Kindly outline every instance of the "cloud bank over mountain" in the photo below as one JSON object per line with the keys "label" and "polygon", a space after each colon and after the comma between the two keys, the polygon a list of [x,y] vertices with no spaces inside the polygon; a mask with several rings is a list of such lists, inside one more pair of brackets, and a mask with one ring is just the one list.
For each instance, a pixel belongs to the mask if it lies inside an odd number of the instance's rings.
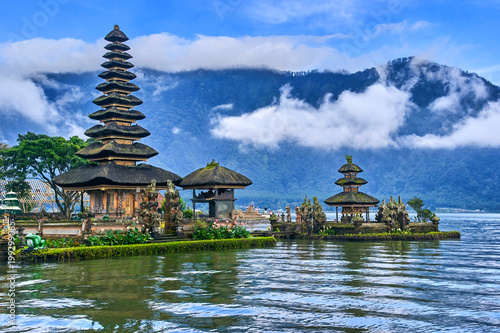
{"label": "cloud bank over mountain", "polygon": [[212,132],[216,137],[235,140],[245,144],[250,144],[275,148],[283,141],[290,141],[306,147],[325,149],[338,149],[344,147],[360,149],[382,148],[397,145],[393,137],[395,132],[403,123],[406,115],[412,107],[409,94],[396,88],[378,83],[368,87],[364,93],[343,92],[336,101],[331,101],[331,94],[326,95],[319,108],[314,107],[307,103],[291,96],[291,86],[287,85],[281,88],[281,95],[278,102],[250,113],[239,116],[221,117],[215,121]]}
{"label": "cloud bank over mountain", "polygon": [[[276,102],[243,114],[234,115],[232,102],[212,107],[213,111],[221,114],[213,120],[211,132],[216,138],[234,140],[246,145],[276,148],[283,142],[292,142],[301,146],[332,150],[344,147],[370,149],[390,147],[451,148],[462,146],[500,147],[500,141],[494,128],[499,122],[498,104],[490,100],[479,113],[475,108],[468,107],[464,100],[486,101],[490,97],[483,80],[476,76],[468,76],[458,69],[447,67],[432,71],[421,65],[423,59],[417,58],[411,62],[412,73],[404,79],[404,85],[397,86],[387,80],[386,66],[378,66],[379,81],[369,86],[362,92],[344,91],[336,96],[326,93],[317,107],[293,96],[294,85],[284,85]],[[8,119],[18,117],[44,128],[48,134],[68,136],[77,135],[82,136],[89,123],[83,107],[73,107],[81,101],[83,105],[99,94],[93,87],[68,86],[48,79],[44,73],[83,73],[99,71],[106,41],[101,40],[91,43],[69,38],[57,40],[35,38],[27,41],[0,43],[0,114]],[[128,43],[132,48],[133,62],[139,68],[149,68],[172,73],[202,68],[215,70],[241,67],[270,68],[289,71],[305,71],[313,69],[336,71],[343,70],[357,71],[366,68],[373,63],[378,51],[357,56],[342,51],[331,42],[353,43],[353,36],[338,34],[319,36],[307,36],[215,37],[199,35],[192,40],[165,33],[134,37]],[[415,106],[413,90],[423,77],[428,83],[446,84],[446,94],[433,99],[422,109],[442,117],[441,133],[400,133],[411,113],[423,106]],[[151,101],[158,101],[163,93],[178,86],[166,75],[155,77],[144,77],[140,70],[134,69],[138,75],[137,83],[149,87]],[[405,22],[378,25],[377,34],[427,29],[429,22]],[[57,100],[51,100],[42,86],[59,91]],[[454,117],[456,113],[466,114],[465,118]]]}

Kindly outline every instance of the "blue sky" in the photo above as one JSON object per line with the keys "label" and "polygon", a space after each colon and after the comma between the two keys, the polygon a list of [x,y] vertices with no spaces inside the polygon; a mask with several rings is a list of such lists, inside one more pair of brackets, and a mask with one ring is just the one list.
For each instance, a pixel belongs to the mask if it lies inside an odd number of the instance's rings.
{"label": "blue sky", "polygon": [[[117,0],[104,1],[86,0],[25,0],[21,1],[1,1],[0,10],[4,14],[0,23],[0,43],[38,38],[59,40],[71,38],[93,44],[100,39],[117,23],[130,38],[164,33],[178,38],[184,44],[200,40],[200,36],[229,37],[239,41],[246,37],[262,38],[240,42],[240,47],[250,46],[258,56],[258,44],[265,48],[266,43],[273,44],[276,37],[292,40],[291,48],[295,50],[301,47],[308,48],[303,56],[314,58],[310,63],[297,59],[279,67],[292,70],[327,69],[345,69],[353,71],[382,64],[394,58],[415,55],[470,71],[475,71],[495,83],[500,84],[500,50],[497,36],[500,1],[398,1],[331,0],[295,1],[232,0],[186,1],[139,1]],[[238,64],[256,66],[256,61],[240,54]],[[277,66],[275,61],[267,61],[267,53],[263,52],[261,64],[273,67]],[[209,67],[215,65],[201,62],[192,66]],[[221,58],[229,56],[226,48]],[[317,58],[310,54],[317,51]],[[292,54],[296,59],[300,54]]]}

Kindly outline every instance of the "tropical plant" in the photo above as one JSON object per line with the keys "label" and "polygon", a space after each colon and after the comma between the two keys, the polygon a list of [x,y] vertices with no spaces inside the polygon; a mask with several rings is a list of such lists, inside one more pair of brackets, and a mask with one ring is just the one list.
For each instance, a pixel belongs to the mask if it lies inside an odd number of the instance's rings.
{"label": "tropical plant", "polygon": [[195,222],[195,232],[193,233],[193,237],[195,240],[214,239],[221,239],[244,238],[248,238],[250,235],[249,231],[245,228],[243,224],[236,223],[230,226],[227,222],[225,224],[212,221],[205,223],[205,227],[202,222]]}
{"label": "tropical plant", "polygon": [[321,231],[320,230],[319,235],[335,235],[335,229],[330,227],[323,227]]}
{"label": "tropical plant", "polygon": [[67,239],[64,238],[60,239],[47,239],[46,242],[46,247],[51,248],[58,248],[77,247],[81,245],[76,241],[72,239]]}
{"label": "tropical plant", "polygon": [[125,231],[119,230],[114,231],[109,231],[101,235],[94,235],[89,237],[88,242],[89,246],[115,245],[141,244],[148,243],[151,239],[150,234],[146,232],[144,233],[140,231],[137,227],[129,228]]}

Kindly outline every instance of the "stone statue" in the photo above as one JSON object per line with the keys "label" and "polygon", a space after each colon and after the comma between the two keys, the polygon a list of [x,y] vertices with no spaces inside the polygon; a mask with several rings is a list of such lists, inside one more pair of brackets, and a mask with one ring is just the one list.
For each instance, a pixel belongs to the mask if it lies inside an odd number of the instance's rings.
{"label": "stone statue", "polygon": [[323,212],[322,207],[317,197],[313,197],[313,204],[312,208],[313,220],[313,233],[317,234],[318,233],[322,230],[323,226],[327,219],[326,214]]}
{"label": "stone statue", "polygon": [[303,223],[302,222],[301,217],[301,213],[299,207],[296,207],[295,211],[296,213],[296,222],[299,224]]}
{"label": "stone statue", "polygon": [[286,208],[286,221],[287,223],[291,223],[292,222],[290,208],[289,204]]}
{"label": "stone statue", "polygon": [[145,229],[146,229],[151,233],[153,233],[157,227],[158,228],[160,219],[159,215],[157,211],[158,207],[158,203],[157,199],[158,197],[158,193],[156,189],[156,180],[152,180],[151,184],[146,187],[141,194],[142,198],[142,202],[140,204],[139,215],[140,219],[144,225]]}
{"label": "stone statue", "polygon": [[165,228],[164,232],[170,232],[177,229],[182,223],[183,219],[183,213],[181,207],[179,191],[175,187],[173,183],[169,179],[167,182],[167,189],[165,193],[164,209],[165,215],[164,214],[165,224]]}
{"label": "stone statue", "polygon": [[385,197],[379,206],[378,211],[375,217],[376,221],[380,223],[385,223],[388,227],[389,231],[392,231],[398,228],[403,231],[408,229],[410,220],[408,212],[406,210],[406,206],[403,201],[399,197],[397,203],[391,196],[388,203],[385,202]]}

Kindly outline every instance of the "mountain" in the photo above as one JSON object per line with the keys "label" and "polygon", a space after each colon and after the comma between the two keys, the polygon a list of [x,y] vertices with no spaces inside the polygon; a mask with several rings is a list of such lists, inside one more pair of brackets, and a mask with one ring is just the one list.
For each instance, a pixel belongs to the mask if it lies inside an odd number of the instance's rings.
{"label": "mountain", "polygon": [[[361,190],[380,199],[399,195],[406,201],[413,196],[421,197],[429,208],[448,207],[500,211],[499,174],[500,150],[489,142],[475,142],[469,137],[475,123],[493,113],[500,94],[500,88],[473,73],[412,58],[392,60],[385,66],[352,73],[311,71],[298,73],[259,69],[200,70],[176,73],[167,73],[143,68],[135,70],[138,77],[134,82],[142,88],[135,95],[145,102],[137,108],[148,116],[139,123],[153,134],[142,141],[159,151],[159,155],[147,162],[184,176],[214,159],[227,167],[243,174],[253,181],[253,185],[236,193],[237,204],[248,205],[251,200],[259,207],[284,208],[286,204],[299,205],[305,196],[317,196],[321,202],[342,189],[333,183],[341,176],[337,171],[345,161],[345,154],[353,155],[354,162],[365,170],[360,176],[369,182]],[[79,74],[45,74],[30,78],[41,89],[49,104],[64,118],[85,129],[93,125],[85,116],[98,109],[90,101],[100,94],[93,88],[102,81],[95,72]],[[18,132],[46,132],[46,124],[12,117],[0,125],[0,129],[8,141],[13,143]],[[180,193],[189,198],[190,192]]]}

